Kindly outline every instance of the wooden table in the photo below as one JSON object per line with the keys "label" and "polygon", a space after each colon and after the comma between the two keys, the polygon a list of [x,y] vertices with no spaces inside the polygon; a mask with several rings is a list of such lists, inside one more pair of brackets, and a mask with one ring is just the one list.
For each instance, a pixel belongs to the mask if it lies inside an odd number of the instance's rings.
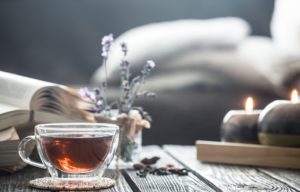
{"label": "wooden table", "polygon": [[[143,147],[143,151],[142,156],[146,157],[157,156],[161,157],[156,166],[162,166],[168,163],[173,164],[179,167],[184,167],[192,169],[188,176],[179,176],[175,175],[161,176],[149,175],[145,178],[141,178],[136,175],[136,171],[132,170],[124,170],[118,179],[118,183],[114,188],[103,190],[105,192],[126,192],[137,191],[146,192],[150,191],[165,192],[176,192],[223,191],[300,191],[300,171],[279,169],[263,168],[243,166],[226,165],[202,163],[196,160],[196,150],[194,146],[186,146],[166,145],[162,147],[154,146],[149,146]],[[40,192],[43,190],[38,190],[32,189],[27,186],[29,180],[35,178],[46,176],[47,171],[28,166],[23,170],[13,174],[4,173],[0,173],[0,191],[10,191],[14,192],[19,191],[31,191]],[[105,173],[106,176],[116,178],[115,170],[107,170]]]}

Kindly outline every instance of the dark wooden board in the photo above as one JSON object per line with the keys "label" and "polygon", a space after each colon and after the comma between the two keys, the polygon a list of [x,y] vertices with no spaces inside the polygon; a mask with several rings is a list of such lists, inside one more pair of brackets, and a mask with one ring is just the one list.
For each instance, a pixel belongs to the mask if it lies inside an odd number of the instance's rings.
{"label": "dark wooden board", "polygon": [[[29,166],[26,167],[26,168],[20,171],[13,174],[2,172],[0,172],[0,191],[11,192],[27,192],[31,191],[38,192],[45,192],[48,190],[39,190],[31,188],[28,186],[28,182],[32,179],[48,176],[48,174],[46,170],[41,169]],[[120,175],[118,182],[118,183],[115,187],[108,189],[103,190],[99,190],[99,191],[104,192],[132,192],[131,188],[130,187],[127,183],[122,175]],[[116,175],[115,171],[111,170],[107,170],[103,175],[112,178],[116,178]]]}
{"label": "dark wooden board", "polygon": [[[185,192],[212,191],[216,191],[213,189],[204,182],[194,175],[190,173],[188,176],[181,176],[173,175],[163,176],[149,175],[145,178],[141,178],[137,176],[135,170],[126,170],[124,174],[127,175],[128,179],[132,181],[137,189],[137,191],[146,192]],[[167,164],[172,164],[180,168],[184,167],[167,154],[160,148],[156,146],[146,146],[148,147],[143,147],[143,151],[141,157],[147,157],[158,156],[162,158],[157,162],[156,166],[159,167],[165,166]]]}
{"label": "dark wooden board", "polygon": [[200,176],[206,179],[217,187],[223,191],[269,191],[299,191],[295,187],[268,175],[254,168],[245,166],[239,166],[218,164],[206,163],[202,163],[196,159],[196,147],[192,146],[184,146],[166,145],[162,148],[166,151],[181,162],[186,166],[194,170]]}
{"label": "dark wooden board", "polygon": [[280,168],[287,168],[300,169],[300,149],[298,148],[286,147],[270,146],[255,144],[234,143],[230,142],[223,142],[209,141],[200,140],[196,141],[197,155],[197,159],[205,162],[222,163],[238,165],[261,166],[267,167]]}

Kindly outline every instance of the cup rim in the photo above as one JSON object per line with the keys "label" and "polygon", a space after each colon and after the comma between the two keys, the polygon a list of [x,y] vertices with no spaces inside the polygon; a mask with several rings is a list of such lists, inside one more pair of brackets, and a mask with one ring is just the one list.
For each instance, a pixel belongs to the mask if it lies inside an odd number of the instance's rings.
{"label": "cup rim", "polygon": [[[81,131],[93,131],[110,130],[114,131],[115,130],[119,130],[119,126],[115,124],[103,123],[46,123],[44,124],[39,124],[35,125],[35,129],[38,130],[44,129],[45,130],[54,130],[63,131],[67,130],[68,131],[72,130]],[[81,127],[71,127],[73,126],[83,126]],[[105,128],[103,129],[98,129],[100,128]]]}

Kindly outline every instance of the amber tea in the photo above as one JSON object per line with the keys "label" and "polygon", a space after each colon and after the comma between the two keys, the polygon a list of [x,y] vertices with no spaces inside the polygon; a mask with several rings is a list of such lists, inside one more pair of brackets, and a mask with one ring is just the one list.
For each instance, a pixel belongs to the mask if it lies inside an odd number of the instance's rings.
{"label": "amber tea", "polygon": [[[34,135],[27,136],[21,140],[18,149],[19,154],[22,160],[30,165],[49,170],[51,177],[59,179],[64,182],[82,180],[91,182],[98,179],[103,176],[104,171],[110,164],[116,152],[119,138],[119,128],[117,125],[96,123],[55,123],[51,124],[44,124],[36,125],[35,128]],[[33,141],[36,142],[39,156],[42,162],[34,161],[30,159],[28,151],[28,144]]]}
{"label": "amber tea", "polygon": [[112,136],[106,136],[84,137],[79,135],[69,136],[71,135],[65,136],[53,135],[55,136],[47,136],[42,138],[42,144],[45,150],[45,152],[52,164],[58,169],[64,172],[71,173],[80,173],[92,171],[104,162],[109,151],[112,143]]}

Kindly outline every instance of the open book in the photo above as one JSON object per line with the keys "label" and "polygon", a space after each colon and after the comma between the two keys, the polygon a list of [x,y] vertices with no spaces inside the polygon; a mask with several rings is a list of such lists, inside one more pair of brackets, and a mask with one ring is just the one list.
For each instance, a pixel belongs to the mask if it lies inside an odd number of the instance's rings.
{"label": "open book", "polygon": [[[92,113],[89,112],[85,109],[89,109],[90,103],[83,97],[81,95],[78,89],[74,89],[64,86],[47,82],[21,76],[1,71],[0,72],[0,139],[6,135],[11,135],[15,127],[18,135],[26,136],[23,131],[24,125],[30,125],[31,133],[33,132],[33,125],[39,123],[64,122],[94,121],[94,117]],[[5,149],[6,146],[14,149],[17,147],[18,142],[5,142],[3,138],[0,142],[1,149]],[[2,150],[1,159],[9,161],[13,159],[5,158],[5,151]],[[0,159],[0,168],[4,165]],[[11,139],[5,139],[8,140],[15,140],[16,136]]]}

